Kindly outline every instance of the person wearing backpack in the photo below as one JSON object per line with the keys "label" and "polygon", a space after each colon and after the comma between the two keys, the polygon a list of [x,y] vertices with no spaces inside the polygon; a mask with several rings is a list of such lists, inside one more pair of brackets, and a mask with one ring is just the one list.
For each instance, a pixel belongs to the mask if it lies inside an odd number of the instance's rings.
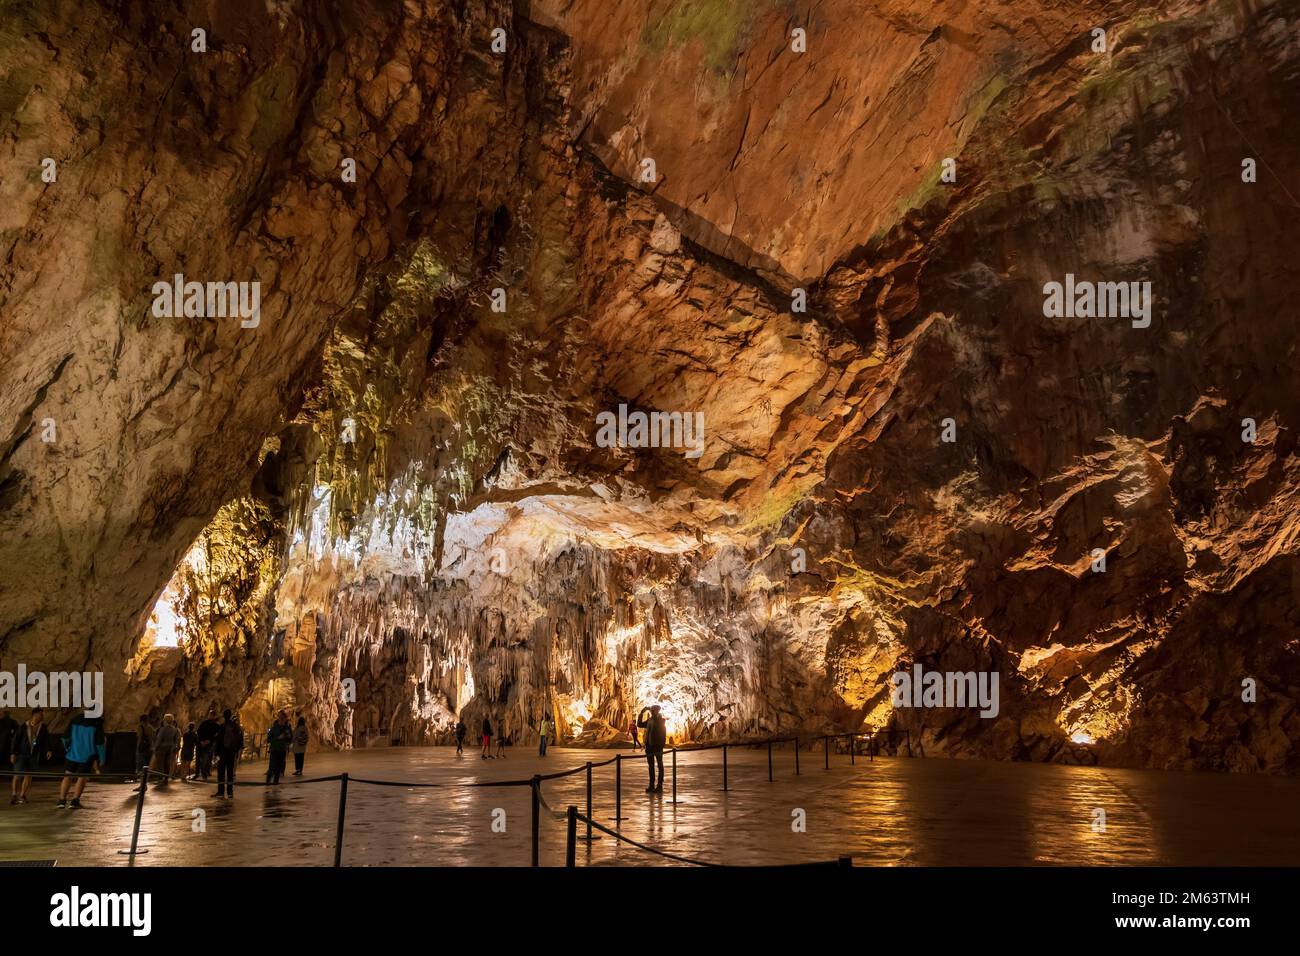
{"label": "person wearing backpack", "polygon": [[292,738],[293,752],[295,763],[295,770],[292,775],[301,776],[303,772],[306,751],[309,740],[309,733],[304,716],[299,716]]}
{"label": "person wearing backpack", "polygon": [[220,726],[215,705],[209,707],[206,718],[199,724],[197,731],[198,745],[196,753],[197,759],[195,773],[195,777],[206,781],[210,779],[212,766],[218,741]]}
{"label": "person wearing backpack", "polygon": [[58,809],[82,810],[81,798],[90,772],[100,773],[106,759],[106,740],[102,725],[102,717],[90,718],[83,713],[74,717],[64,734],[62,740],[65,751],[65,775],[60,784]]}
{"label": "person wearing backpack", "polygon": [[237,716],[227,709],[223,713],[222,720],[218,729],[216,754],[217,752],[218,788],[214,796],[218,797],[233,798],[237,764],[244,744],[244,735]]}
{"label": "person wearing backpack", "polygon": [[458,719],[455,729],[456,749],[457,755],[463,755],[463,746],[467,731],[466,726],[462,720]]}
{"label": "person wearing backpack", "polygon": [[293,737],[293,729],[289,726],[287,713],[282,709],[267,732],[268,767],[266,775],[266,783],[278,784],[285,771],[287,751]]}
{"label": "person wearing backpack", "polygon": [[[663,788],[664,770],[663,755],[667,739],[666,721],[661,714],[661,708],[658,704],[643,709],[638,716],[637,725],[645,730],[644,752],[647,759],[650,777],[646,793],[661,793]],[[657,764],[658,774],[657,784],[655,774]]]}
{"label": "person wearing backpack", "polygon": [[490,751],[493,732],[491,723],[489,718],[485,716],[482,722],[482,732],[481,736],[482,742],[482,748],[481,759],[489,759],[491,755]]}

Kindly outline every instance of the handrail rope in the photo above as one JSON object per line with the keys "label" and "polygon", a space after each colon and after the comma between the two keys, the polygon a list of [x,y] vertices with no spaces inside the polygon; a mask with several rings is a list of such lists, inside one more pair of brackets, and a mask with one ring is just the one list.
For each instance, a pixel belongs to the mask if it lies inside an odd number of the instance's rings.
{"label": "handrail rope", "polygon": [[642,850],[670,859],[690,865],[713,867],[725,866],[722,864],[689,858],[658,849],[635,840],[611,829],[581,813],[577,813],[576,818],[580,821],[587,823],[620,841],[628,843]]}
{"label": "handrail rope", "polygon": [[[298,785],[314,783],[338,781],[342,779],[342,774],[328,776],[281,781],[274,784],[266,781],[231,780],[221,781],[215,781],[219,786],[264,787]],[[211,785],[214,781],[210,779],[181,778],[169,777],[170,780],[178,780],[183,783],[191,785]],[[164,773],[150,768],[147,772],[151,777],[165,777]]]}

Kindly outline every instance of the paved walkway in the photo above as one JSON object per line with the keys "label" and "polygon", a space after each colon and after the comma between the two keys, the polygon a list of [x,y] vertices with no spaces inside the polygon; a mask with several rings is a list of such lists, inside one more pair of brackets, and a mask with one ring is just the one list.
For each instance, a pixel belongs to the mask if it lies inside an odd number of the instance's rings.
{"label": "paved walkway", "polygon": [[[834,755],[826,772],[821,751],[801,752],[802,775],[795,776],[790,748],[775,751],[775,783],[767,783],[766,750],[730,751],[729,792],[722,792],[721,751],[678,755],[678,803],[645,794],[645,762],[639,755],[623,761],[623,833],[678,854],[728,864],[772,864],[829,860],[850,853],[858,865],[1300,865],[1300,779],[1275,777],[1147,771],[934,759],[880,758],[850,766],[847,755]],[[174,784],[147,795],[138,865],[328,865],[332,862],[339,784],[329,783],[241,789],[230,803],[213,798],[214,785]],[[365,786],[353,782],[349,789],[344,865],[529,865],[531,812],[528,788],[418,789]],[[54,784],[34,784],[31,804],[0,804],[0,860],[56,859],[60,865],[124,865],[136,800],[129,786],[90,785],[81,811],[57,811]],[[485,760],[444,748],[396,748],[308,755],[307,774],[446,782],[517,779],[607,759],[613,752],[553,748],[546,760],[515,747],[505,760]],[[607,837],[579,848],[579,865],[659,865],[667,861]],[[542,864],[563,864],[565,822],[542,810]],[[545,800],[556,809],[585,802],[584,774],[544,784]],[[613,826],[613,767],[595,770],[595,818]],[[243,764],[243,780],[260,780],[260,766]],[[803,810],[807,832],[792,831],[795,810]],[[1093,831],[1097,809],[1105,810],[1105,832]]]}

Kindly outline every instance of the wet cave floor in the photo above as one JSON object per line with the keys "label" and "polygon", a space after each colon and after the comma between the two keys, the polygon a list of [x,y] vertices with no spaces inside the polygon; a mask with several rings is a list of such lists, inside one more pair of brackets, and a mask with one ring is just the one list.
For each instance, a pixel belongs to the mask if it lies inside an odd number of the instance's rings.
{"label": "wet cave floor", "polygon": [[[663,796],[646,795],[646,761],[638,754],[623,760],[621,834],[681,856],[734,865],[805,863],[851,855],[856,865],[1294,865],[1300,862],[1300,779],[938,759],[866,758],[833,753],[826,771],[822,750],[804,750],[795,776],[793,750],[776,748],[770,784],[766,749],[730,750],[727,791],[723,792],[721,751],[678,755],[676,804],[671,802],[671,768]],[[147,795],[136,865],[268,866],[332,864],[340,787],[337,782],[238,788],[234,801],[215,799],[212,783],[174,783]],[[361,866],[528,866],[530,859],[531,804],[528,787],[416,789],[367,785],[350,782],[342,864]],[[130,785],[88,785],[81,811],[58,810],[55,783],[38,782],[25,806],[0,803],[0,861],[55,860],[58,865],[126,865],[136,800]],[[523,746],[509,749],[506,759],[482,760],[474,749],[459,758],[452,747],[377,749],[307,755],[306,778],[342,773],[377,779],[449,783],[521,779],[608,759],[614,752],[554,748],[544,760]],[[589,844],[579,839],[577,865],[679,865],[606,836]],[[539,857],[543,866],[564,864],[565,821],[542,807]],[[543,783],[544,802],[557,811],[585,803],[585,774]],[[594,771],[594,816],[614,827],[614,766]],[[265,764],[250,761],[240,765],[240,780],[262,781]]]}

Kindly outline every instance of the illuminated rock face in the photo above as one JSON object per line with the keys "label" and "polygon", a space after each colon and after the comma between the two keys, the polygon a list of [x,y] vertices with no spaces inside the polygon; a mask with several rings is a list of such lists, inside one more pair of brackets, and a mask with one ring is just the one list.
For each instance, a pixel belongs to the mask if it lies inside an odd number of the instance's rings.
{"label": "illuminated rock face", "polygon": [[[151,705],[190,715],[212,702],[266,713],[269,680],[307,713],[319,741],[345,747],[378,732],[407,743],[444,739],[459,713],[473,736],[483,715],[524,741],[550,708],[566,734],[610,743],[644,703],[664,704],[674,736],[696,738],[893,727],[931,754],[1273,771],[1295,770],[1300,723],[1295,346],[1289,195],[1273,171],[1296,168],[1299,26],[1284,4],[1174,5],[1156,17],[1139,5],[969,4],[957,15],[928,3],[821,4],[807,22],[759,5],[541,2],[522,20],[501,4],[360,6],[344,31],[257,6],[209,27],[214,54],[187,54],[182,17],[122,25],[103,14],[25,12],[3,27],[4,121],[20,132],[6,160],[36,170],[43,155],[69,156],[55,185],[5,177],[0,469],[0,598],[0,655],[48,667],[105,668],[122,726]],[[263,279],[262,323],[150,317],[149,284],[178,270],[201,281]],[[919,663],[928,671],[998,673],[999,711],[892,707],[890,675]],[[167,64],[108,113],[74,95],[101,35]],[[1045,307],[1045,285],[1150,282],[1151,313],[1090,318]],[[137,648],[158,595],[179,596],[180,648]],[[177,566],[206,525],[213,572],[186,590]],[[658,411],[705,432],[637,434],[633,415]],[[490,30],[509,25],[508,56],[491,53]],[[359,158],[356,185],[338,175],[348,156]],[[44,419],[60,424],[57,443],[40,441]],[[806,52],[791,50],[792,27],[806,29]],[[103,144],[79,148],[88,122]],[[36,268],[57,243],[59,268]]]}

